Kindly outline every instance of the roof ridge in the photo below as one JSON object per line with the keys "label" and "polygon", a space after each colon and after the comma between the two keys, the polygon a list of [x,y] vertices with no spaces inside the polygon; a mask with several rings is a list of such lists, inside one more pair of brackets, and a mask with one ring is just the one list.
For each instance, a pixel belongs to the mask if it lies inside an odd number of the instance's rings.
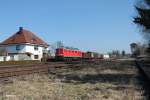
{"label": "roof ridge", "polygon": [[25,29],[21,28],[22,29],[18,31],[7,39],[2,42],[1,44],[6,44],[4,45],[11,44],[26,43],[37,44],[48,47],[48,44],[45,42],[40,38],[33,33]]}

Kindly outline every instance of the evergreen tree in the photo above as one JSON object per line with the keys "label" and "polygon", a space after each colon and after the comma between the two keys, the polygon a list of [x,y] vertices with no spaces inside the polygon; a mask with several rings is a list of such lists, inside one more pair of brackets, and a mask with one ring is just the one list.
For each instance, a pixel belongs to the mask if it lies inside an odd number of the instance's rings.
{"label": "evergreen tree", "polygon": [[140,28],[141,30],[142,28],[142,34],[149,44],[150,38],[150,0],[139,0],[135,6],[136,12],[137,10],[137,15],[134,19],[134,23],[138,25]]}

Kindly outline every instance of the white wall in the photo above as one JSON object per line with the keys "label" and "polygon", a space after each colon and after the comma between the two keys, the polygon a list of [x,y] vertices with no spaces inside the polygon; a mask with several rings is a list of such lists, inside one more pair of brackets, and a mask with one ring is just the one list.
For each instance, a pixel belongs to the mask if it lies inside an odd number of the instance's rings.
{"label": "white wall", "polygon": [[4,57],[2,56],[0,56],[0,61],[4,61]]}
{"label": "white wall", "polygon": [[[41,59],[43,55],[43,47],[39,46],[38,45],[38,50],[34,50],[34,45],[26,45],[26,52],[31,52],[29,53],[34,54],[30,56],[32,57],[31,58],[34,60],[41,60]],[[35,55],[39,55],[39,59],[34,59],[34,55]]]}
{"label": "white wall", "polygon": [[16,45],[6,45],[5,47],[8,53],[24,53],[26,50],[25,45],[20,45],[20,51],[17,51],[16,49]]}
{"label": "white wall", "polygon": [[[0,56],[0,61],[9,61],[10,60],[10,56],[4,56]],[[3,58],[5,57],[6,59]]]}
{"label": "white wall", "polygon": [[[41,60],[41,59],[43,55],[43,53],[44,47],[43,47],[39,45],[38,46],[38,50],[34,50],[34,46],[36,45],[26,44],[21,44],[20,46],[20,50],[16,50],[16,45],[15,44],[13,45],[7,45],[5,46],[8,53],[28,53],[26,52],[31,53],[31,59],[34,60]],[[34,55],[38,55],[39,56],[38,59],[34,59]],[[18,58],[14,56],[14,59],[18,60]]]}

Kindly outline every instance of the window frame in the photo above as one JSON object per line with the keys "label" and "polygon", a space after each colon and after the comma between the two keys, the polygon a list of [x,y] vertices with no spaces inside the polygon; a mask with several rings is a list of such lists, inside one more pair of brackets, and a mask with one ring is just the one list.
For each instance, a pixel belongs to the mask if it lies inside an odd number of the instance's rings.
{"label": "window frame", "polygon": [[21,50],[21,45],[16,45],[16,49],[17,51]]}
{"label": "window frame", "polygon": [[34,55],[34,59],[39,59],[39,55]]}
{"label": "window frame", "polygon": [[39,46],[38,45],[34,45],[34,50],[37,51],[39,50]]}

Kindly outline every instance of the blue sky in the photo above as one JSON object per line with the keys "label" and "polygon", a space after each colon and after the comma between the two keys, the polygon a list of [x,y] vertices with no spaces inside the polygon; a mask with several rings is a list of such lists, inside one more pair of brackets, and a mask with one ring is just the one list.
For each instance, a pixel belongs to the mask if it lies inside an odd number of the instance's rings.
{"label": "blue sky", "polygon": [[69,46],[73,46],[85,51],[87,50],[100,52],[105,53],[115,49],[122,50],[126,50],[126,52],[130,52],[129,44],[133,42],[137,42],[142,40],[137,27],[132,22],[132,17],[135,16],[135,10],[133,6],[136,2],[133,0],[0,0],[0,40],[2,41],[17,31],[18,31],[18,27],[22,26],[26,29],[31,31],[36,34],[44,40],[49,43],[53,43],[60,40],[64,42],[65,45]]}

